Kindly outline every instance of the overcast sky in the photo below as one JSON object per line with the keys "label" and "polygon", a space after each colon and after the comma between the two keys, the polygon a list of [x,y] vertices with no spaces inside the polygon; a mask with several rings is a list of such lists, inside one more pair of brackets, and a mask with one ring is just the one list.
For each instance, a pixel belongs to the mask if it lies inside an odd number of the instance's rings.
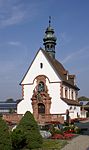
{"label": "overcast sky", "polygon": [[80,89],[79,96],[83,95],[89,97],[89,0],[0,0],[0,99],[1,101],[5,100],[9,98],[13,98],[15,100],[21,98],[21,87],[19,84],[21,81],[28,68],[36,53],[40,47],[44,48],[43,43],[43,39],[46,27],[48,26],[48,19],[50,15],[52,18],[52,27],[54,28],[57,39],[56,53],[56,57],[64,66],[68,70],[70,74],[76,74],[77,84]]}

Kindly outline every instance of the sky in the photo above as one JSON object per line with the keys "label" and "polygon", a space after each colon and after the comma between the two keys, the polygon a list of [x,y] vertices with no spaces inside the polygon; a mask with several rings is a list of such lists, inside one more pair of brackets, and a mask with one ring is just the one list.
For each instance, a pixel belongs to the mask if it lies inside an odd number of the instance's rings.
{"label": "sky", "polygon": [[84,96],[89,97],[89,0],[0,0],[0,100],[3,101],[9,98],[16,100],[21,98],[21,87],[19,84],[21,81],[36,53],[40,47],[44,48],[43,43],[43,39],[47,25],[48,27],[49,16],[51,16],[51,26],[54,28],[57,39],[56,52],[56,59],[60,61],[64,65],[65,69],[69,71],[70,74],[76,74],[76,83],[80,89],[79,96]]}

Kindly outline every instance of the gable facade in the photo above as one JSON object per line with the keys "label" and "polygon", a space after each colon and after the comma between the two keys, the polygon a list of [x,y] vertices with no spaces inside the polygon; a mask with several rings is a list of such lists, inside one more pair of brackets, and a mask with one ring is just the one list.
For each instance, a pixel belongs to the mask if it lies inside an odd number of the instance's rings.
{"label": "gable facade", "polygon": [[[77,88],[72,86],[71,84],[69,87],[68,83],[66,84],[62,81],[62,77],[58,74],[56,72],[48,60],[45,56],[43,52],[44,51],[40,49],[37,54],[30,67],[27,73],[24,77],[21,83],[22,89],[22,94],[23,100],[18,104],[17,111],[18,114],[25,114],[27,110],[28,111],[31,111],[36,117],[37,119],[37,114],[40,102],[36,99],[37,103],[35,103],[36,104],[36,108],[35,109],[34,103],[34,95],[37,97],[35,94],[38,94],[36,90],[36,88],[38,85],[38,83],[43,81],[43,82],[47,88],[46,95],[48,97],[46,100],[47,102],[47,99],[50,99],[49,105],[47,104],[44,105],[46,109],[47,108],[46,114],[64,114],[66,113],[66,109],[69,109],[70,113],[70,114],[72,117],[72,118],[78,114],[79,114],[79,110],[77,109],[77,105],[79,108],[79,105],[77,101],[76,103],[78,92]],[[74,116],[75,105],[76,107],[76,112]],[[43,100],[40,104],[44,104]],[[72,109],[69,108],[72,107]]]}

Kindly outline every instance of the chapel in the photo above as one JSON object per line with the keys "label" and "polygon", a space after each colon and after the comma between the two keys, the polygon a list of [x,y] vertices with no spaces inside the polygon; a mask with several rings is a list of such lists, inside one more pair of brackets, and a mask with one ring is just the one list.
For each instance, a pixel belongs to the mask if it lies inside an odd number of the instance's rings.
{"label": "chapel", "polygon": [[54,30],[51,25],[51,19],[49,19],[49,23],[48,26],[45,31],[45,37],[44,35],[43,42],[44,48],[39,48],[33,60],[23,78],[20,84],[22,87],[22,100],[18,103],[17,108],[17,114],[23,114],[23,115],[28,111],[32,112],[36,120],[39,124],[48,122],[57,121],[62,122],[64,121],[66,116],[66,112],[69,112],[69,115],[71,119],[76,118],[80,116],[81,117],[80,105],[78,101],[78,93],[79,89],[77,85],[76,84],[76,79],[74,74],[70,74],[64,67],[56,58],[56,50],[57,38],[56,38]]}

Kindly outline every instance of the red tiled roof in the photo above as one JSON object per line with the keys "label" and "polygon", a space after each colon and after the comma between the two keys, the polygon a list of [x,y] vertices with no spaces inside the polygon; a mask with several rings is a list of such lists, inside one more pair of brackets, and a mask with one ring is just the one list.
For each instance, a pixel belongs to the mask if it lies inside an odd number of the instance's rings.
{"label": "red tiled roof", "polygon": [[67,78],[67,74],[68,72],[58,60],[51,58],[51,57],[46,51],[42,49],[43,54],[45,55],[49,62],[51,64],[58,76],[60,76],[61,80],[65,82],[64,83],[68,84],[69,85],[78,90],[80,89],[75,85],[74,86],[74,81],[75,75],[68,75],[68,81]]}
{"label": "red tiled roof", "polygon": [[65,98],[60,98],[69,105],[80,106],[82,106],[80,104],[77,100],[73,100]]}

